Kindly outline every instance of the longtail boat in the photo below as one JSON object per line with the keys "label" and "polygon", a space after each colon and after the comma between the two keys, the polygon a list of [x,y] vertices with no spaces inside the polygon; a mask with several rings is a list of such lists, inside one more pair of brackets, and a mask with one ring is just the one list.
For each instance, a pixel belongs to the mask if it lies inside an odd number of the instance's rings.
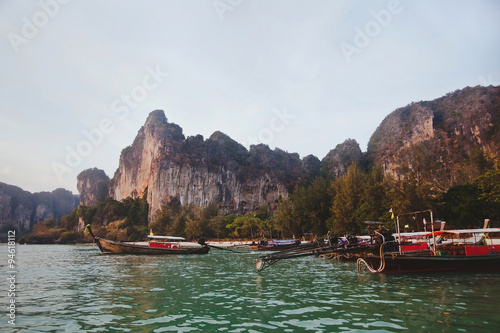
{"label": "longtail boat", "polygon": [[[287,259],[313,255],[328,258],[340,258],[357,259],[358,271],[365,270],[375,273],[400,273],[446,271],[500,272],[500,238],[492,238],[493,234],[500,234],[500,228],[491,228],[430,231],[405,233],[399,232],[399,220],[397,233],[391,233],[384,229],[376,231],[370,236],[361,237],[349,236],[344,238],[330,237],[316,240],[307,245],[302,245],[290,250],[258,257],[256,267],[260,271],[283,259]],[[379,222],[367,222],[372,225],[382,225]],[[432,215],[431,211],[431,226],[433,226]]]}
{"label": "longtail boat", "polygon": [[[382,243],[379,254],[369,253],[358,259],[358,270],[365,269],[373,273],[402,273],[448,271],[495,272],[500,271],[500,245],[497,239],[493,239],[488,236],[493,233],[500,233],[500,228],[484,228],[480,229],[447,230],[427,233],[414,233],[413,237],[433,237],[430,246],[425,243],[416,243],[422,246],[413,251],[405,251],[403,245],[399,245],[399,250],[386,251],[387,242]],[[404,237],[411,237],[411,234]]]}
{"label": "longtail boat", "polygon": [[148,242],[126,242],[114,241],[98,237],[93,234],[91,227],[87,224],[86,228],[103,254],[150,254],[157,255],[188,254],[207,254],[211,248],[203,242],[203,244],[192,242],[185,242],[185,239],[181,237],[163,236],[158,236],[148,235]]}
{"label": "longtail boat", "polygon": [[298,239],[287,239],[283,240],[261,240],[257,245],[253,245],[249,246],[254,250],[265,251],[281,251],[291,249],[301,245],[302,242]]}
{"label": "longtail boat", "polygon": [[[401,273],[447,271],[500,272],[500,244],[499,239],[490,238],[490,234],[500,233],[500,228],[488,228],[489,220],[485,220],[484,228],[480,229],[440,230],[435,232],[432,210],[426,210],[398,215],[397,220],[397,233],[393,235],[394,240],[387,241],[385,238],[379,248],[379,254],[368,253],[357,260],[358,270],[362,270],[363,266],[372,273]],[[399,221],[400,216],[411,215],[415,218],[418,213],[430,213],[431,232],[426,231],[406,234],[400,232]],[[417,247],[405,247],[409,244],[403,241],[404,238],[424,238],[424,241],[413,242],[413,246],[418,243]],[[426,223],[424,218],[424,230]]]}

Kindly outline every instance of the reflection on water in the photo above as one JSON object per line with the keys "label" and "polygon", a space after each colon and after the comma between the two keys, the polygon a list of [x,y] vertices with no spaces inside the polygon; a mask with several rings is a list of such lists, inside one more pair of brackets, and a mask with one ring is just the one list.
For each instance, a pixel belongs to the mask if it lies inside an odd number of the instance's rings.
{"label": "reflection on water", "polygon": [[[356,264],[311,258],[302,258],[280,262],[259,274],[255,269],[255,253],[238,254],[214,250],[209,255],[191,256],[160,256],[102,255],[90,246],[50,246],[18,245],[17,250],[18,265],[17,296],[17,324],[14,330],[1,323],[0,332],[96,332],[107,331],[130,332],[214,332],[281,332],[390,331],[418,331],[431,332],[452,331],[475,332],[479,330],[500,331],[499,310],[500,274],[446,274],[392,275],[357,273]],[[0,247],[6,253],[6,247]]]}

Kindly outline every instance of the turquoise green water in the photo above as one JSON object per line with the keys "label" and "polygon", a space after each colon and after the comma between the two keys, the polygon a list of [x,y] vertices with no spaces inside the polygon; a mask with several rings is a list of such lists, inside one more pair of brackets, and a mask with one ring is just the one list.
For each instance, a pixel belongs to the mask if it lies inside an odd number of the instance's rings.
{"label": "turquoise green water", "polygon": [[[500,274],[455,274],[385,275],[357,272],[355,263],[342,263],[316,258],[301,258],[279,262],[259,274],[255,268],[256,253],[238,254],[216,250],[207,255],[195,256],[161,256],[103,255],[92,246],[16,245],[16,326],[8,324],[8,283],[3,278],[1,296],[4,313],[0,320],[0,332],[368,332],[500,332]],[[1,261],[1,272],[7,277],[7,246],[1,245],[0,250],[5,259]]]}

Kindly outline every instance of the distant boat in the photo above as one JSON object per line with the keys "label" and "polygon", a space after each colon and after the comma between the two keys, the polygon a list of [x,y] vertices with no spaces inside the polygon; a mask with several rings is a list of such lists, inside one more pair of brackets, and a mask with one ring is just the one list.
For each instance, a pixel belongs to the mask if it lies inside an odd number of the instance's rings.
{"label": "distant boat", "polygon": [[251,248],[255,250],[264,251],[281,251],[291,249],[300,245],[301,245],[301,241],[298,239],[287,239],[285,240],[262,240],[256,245],[251,245]]}
{"label": "distant boat", "polygon": [[164,236],[158,236],[148,235],[148,242],[124,242],[108,240],[94,235],[89,224],[86,228],[87,229],[103,254],[150,254],[154,255],[175,254],[207,254],[210,249],[207,245],[203,245],[193,242],[186,242],[184,238],[180,237]]}

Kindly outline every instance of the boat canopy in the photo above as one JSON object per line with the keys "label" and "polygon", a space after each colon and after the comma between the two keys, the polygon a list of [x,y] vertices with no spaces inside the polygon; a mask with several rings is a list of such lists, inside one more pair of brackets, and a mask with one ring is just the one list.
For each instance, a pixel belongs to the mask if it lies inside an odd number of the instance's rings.
{"label": "boat canopy", "polygon": [[[476,229],[466,229],[448,230],[436,231],[433,233],[437,236],[449,234],[453,234],[457,235],[464,234],[487,233],[489,233],[500,232],[500,228],[480,228]],[[419,237],[432,236],[432,232],[426,231],[422,231],[424,232],[416,232],[400,233],[401,238],[402,237]],[[392,235],[396,237],[399,235],[396,233]]]}
{"label": "boat canopy", "polygon": [[167,240],[182,241],[186,239],[182,237],[167,236],[164,236],[148,235],[147,237],[150,239],[158,239]]}

